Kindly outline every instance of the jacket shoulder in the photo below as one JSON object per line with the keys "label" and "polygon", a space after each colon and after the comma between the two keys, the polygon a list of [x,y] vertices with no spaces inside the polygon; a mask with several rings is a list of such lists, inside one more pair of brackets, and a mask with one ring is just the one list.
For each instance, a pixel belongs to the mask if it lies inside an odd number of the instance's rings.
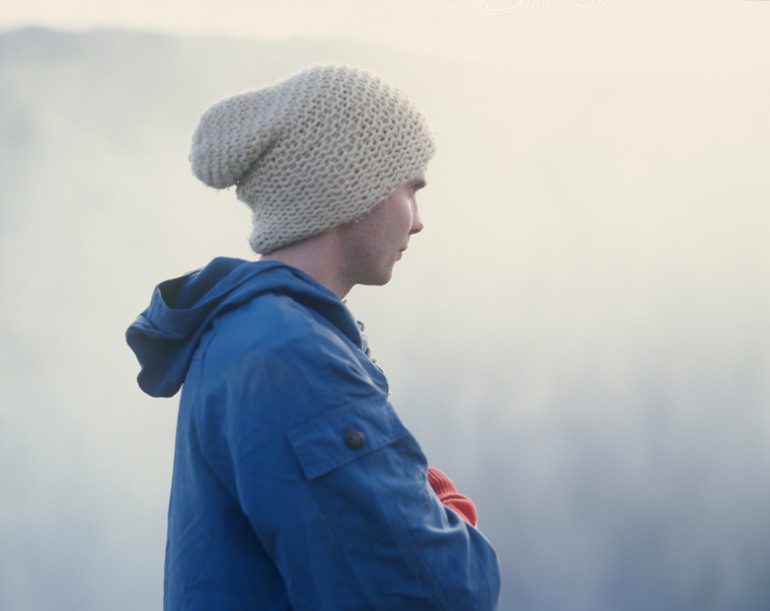
{"label": "jacket shoulder", "polygon": [[265,294],[224,313],[214,322],[206,349],[209,354],[224,358],[242,359],[246,355],[271,355],[277,358],[284,350],[293,352],[302,347],[309,349],[320,342],[345,343],[340,333],[317,312],[299,303],[290,296],[278,294]]}
{"label": "jacket shoulder", "polygon": [[375,376],[364,361],[365,357],[357,346],[321,314],[286,295],[264,295],[225,313],[214,322],[208,338],[204,338],[199,351],[200,365],[198,369],[201,382],[207,393],[215,393],[221,406],[224,392],[230,405],[257,402],[261,405],[290,402],[298,404],[310,399],[317,408],[338,402],[340,393],[348,394],[351,389],[365,389],[367,393],[381,393],[383,384],[376,384]]}
{"label": "jacket shoulder", "polygon": [[228,437],[237,429],[239,438],[249,438],[252,445],[260,447],[274,443],[287,432],[315,420],[327,412],[341,409],[348,413],[355,405],[380,406],[387,401],[387,383],[376,374],[359,348],[331,323],[319,314],[288,297],[271,295],[258,298],[225,314],[215,322],[208,338],[200,348],[186,397],[200,437]]}

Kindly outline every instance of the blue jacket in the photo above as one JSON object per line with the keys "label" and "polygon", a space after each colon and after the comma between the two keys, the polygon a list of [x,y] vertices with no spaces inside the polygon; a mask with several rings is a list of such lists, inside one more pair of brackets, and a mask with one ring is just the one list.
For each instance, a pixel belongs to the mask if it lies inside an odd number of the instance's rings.
{"label": "blue jacket", "polygon": [[304,273],[278,262],[217,258],[200,271],[158,285],[148,307],[128,329],[127,340],[140,362],[139,387],[152,396],[173,396],[182,386],[169,513],[164,586],[164,608],[170,610],[432,610],[494,610],[501,585],[496,553],[482,534],[440,503],[426,481],[426,456],[391,407],[385,376],[365,354],[358,326],[345,305],[329,290]]}

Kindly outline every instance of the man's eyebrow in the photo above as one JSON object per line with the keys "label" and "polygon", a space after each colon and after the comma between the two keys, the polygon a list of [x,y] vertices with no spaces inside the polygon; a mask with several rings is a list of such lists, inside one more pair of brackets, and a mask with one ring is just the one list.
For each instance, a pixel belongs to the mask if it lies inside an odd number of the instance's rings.
{"label": "man's eyebrow", "polygon": [[411,185],[415,191],[423,188],[427,186],[427,183],[425,179],[422,178],[418,178],[411,181]]}

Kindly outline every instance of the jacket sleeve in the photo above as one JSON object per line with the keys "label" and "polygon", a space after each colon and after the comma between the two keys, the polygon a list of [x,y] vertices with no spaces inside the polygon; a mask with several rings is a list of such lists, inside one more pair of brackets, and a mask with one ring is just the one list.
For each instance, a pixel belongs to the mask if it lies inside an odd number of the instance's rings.
{"label": "jacket sleeve", "polygon": [[385,394],[343,344],[331,340],[288,342],[279,349],[249,356],[236,369],[221,374],[199,416],[200,443],[210,465],[235,497],[261,543],[281,573],[294,609],[486,610],[495,610],[500,587],[499,563],[493,549],[482,533],[442,505],[427,482],[427,462],[420,446],[399,419]]}

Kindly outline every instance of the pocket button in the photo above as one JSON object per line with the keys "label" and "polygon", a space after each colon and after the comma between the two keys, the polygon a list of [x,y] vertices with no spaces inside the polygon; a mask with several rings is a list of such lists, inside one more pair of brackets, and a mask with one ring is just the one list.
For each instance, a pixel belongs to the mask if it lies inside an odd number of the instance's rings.
{"label": "pocket button", "polygon": [[346,433],[345,440],[346,444],[350,449],[357,450],[361,449],[364,445],[366,440],[366,436],[362,431],[358,430],[351,430]]}

